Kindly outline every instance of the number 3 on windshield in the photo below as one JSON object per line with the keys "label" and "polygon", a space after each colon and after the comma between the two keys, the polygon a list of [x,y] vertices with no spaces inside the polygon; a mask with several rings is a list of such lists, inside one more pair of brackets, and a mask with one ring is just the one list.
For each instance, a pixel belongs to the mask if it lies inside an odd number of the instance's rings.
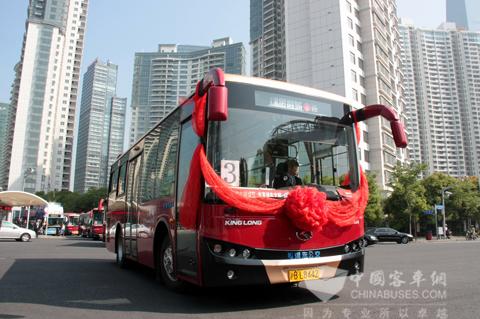
{"label": "number 3 on windshield", "polygon": [[237,187],[239,186],[239,171],[240,161],[230,160],[221,160],[221,178],[227,183],[232,186]]}

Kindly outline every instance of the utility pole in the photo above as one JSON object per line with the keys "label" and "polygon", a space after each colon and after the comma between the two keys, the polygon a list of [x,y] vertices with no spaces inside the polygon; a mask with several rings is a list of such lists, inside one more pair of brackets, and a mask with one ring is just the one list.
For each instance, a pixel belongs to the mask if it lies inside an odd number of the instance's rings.
{"label": "utility pole", "polygon": [[442,206],[443,224],[443,235],[445,239],[446,237],[446,224],[445,215],[446,217],[445,210],[445,192],[453,187],[449,186],[448,187],[442,188]]}

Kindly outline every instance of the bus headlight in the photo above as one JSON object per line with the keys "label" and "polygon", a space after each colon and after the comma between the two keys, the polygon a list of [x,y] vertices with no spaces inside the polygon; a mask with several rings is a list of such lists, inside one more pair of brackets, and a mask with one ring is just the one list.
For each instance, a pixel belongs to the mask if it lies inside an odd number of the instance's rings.
{"label": "bus headlight", "polygon": [[242,257],[246,259],[250,257],[251,254],[249,249],[244,249],[242,252]]}
{"label": "bus headlight", "polygon": [[344,246],[344,251],[345,253],[349,253],[350,251],[350,247],[348,244]]}
{"label": "bus headlight", "polygon": [[235,257],[236,255],[236,250],[232,248],[228,250],[228,256],[231,257]]}
{"label": "bus headlight", "polygon": [[215,244],[213,248],[214,253],[221,253],[222,250],[222,246],[219,244]]}

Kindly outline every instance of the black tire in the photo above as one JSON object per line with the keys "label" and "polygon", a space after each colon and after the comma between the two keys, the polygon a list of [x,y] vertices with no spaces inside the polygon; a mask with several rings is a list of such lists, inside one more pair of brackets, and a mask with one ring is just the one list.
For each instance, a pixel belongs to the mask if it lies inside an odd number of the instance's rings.
{"label": "black tire", "polygon": [[123,236],[120,229],[117,230],[118,235],[116,237],[116,243],[115,241],[116,249],[116,264],[121,268],[127,268],[128,264],[128,262],[126,258],[125,249],[125,244]]}
{"label": "black tire", "polygon": [[19,240],[20,238],[20,241],[25,242],[27,242],[31,240],[31,238],[30,234],[26,233],[24,233],[20,236]]}
{"label": "black tire", "polygon": [[155,270],[157,279],[161,281],[166,287],[177,292],[181,292],[185,290],[186,286],[185,282],[182,281],[177,278],[175,272],[175,267],[173,257],[173,250],[171,242],[167,234],[162,241],[161,247],[156,253],[156,261]]}
{"label": "black tire", "polygon": [[401,242],[403,244],[408,244],[409,242],[409,241],[408,237],[404,236],[406,237],[402,237]]}

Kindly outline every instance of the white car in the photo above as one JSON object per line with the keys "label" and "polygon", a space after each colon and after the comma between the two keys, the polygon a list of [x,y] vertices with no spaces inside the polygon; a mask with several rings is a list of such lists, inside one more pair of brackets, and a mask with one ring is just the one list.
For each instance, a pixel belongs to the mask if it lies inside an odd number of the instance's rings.
{"label": "white car", "polygon": [[36,237],[36,233],[34,231],[24,228],[18,226],[10,222],[6,221],[0,221],[0,239],[14,239],[18,241],[20,241],[27,242]]}

